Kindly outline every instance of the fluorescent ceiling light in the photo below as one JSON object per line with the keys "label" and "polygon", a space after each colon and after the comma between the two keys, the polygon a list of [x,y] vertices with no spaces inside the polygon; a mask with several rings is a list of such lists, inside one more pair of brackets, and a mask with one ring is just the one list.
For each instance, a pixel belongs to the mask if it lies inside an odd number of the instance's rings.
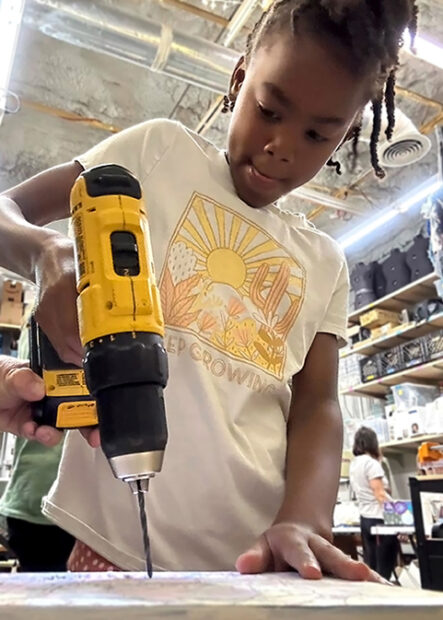
{"label": "fluorescent ceiling light", "polygon": [[386,209],[381,213],[350,233],[338,239],[338,242],[342,249],[346,249],[370,234],[390,221],[405,212],[413,206],[419,203],[435,192],[441,187],[442,183],[440,179],[433,177],[430,181],[426,182],[419,190],[408,195],[398,201],[390,208]]}
{"label": "fluorescent ceiling light", "polygon": [[3,118],[7,104],[7,99],[10,77],[12,70],[17,42],[25,4],[25,0],[0,0],[0,125]]}
{"label": "fluorescent ceiling light", "polygon": [[313,202],[332,209],[351,213],[351,214],[359,216],[365,216],[364,212],[360,209],[349,204],[343,200],[338,199],[319,191],[314,190],[306,186],[302,186],[288,193],[287,196],[291,195],[296,198],[303,199]]}
{"label": "fluorescent ceiling light", "polygon": [[418,35],[416,36],[414,46],[414,51],[411,50],[410,43],[410,37],[409,32],[406,32],[404,37],[405,39],[405,43],[404,50],[421,59],[442,69],[443,69],[443,48]]}

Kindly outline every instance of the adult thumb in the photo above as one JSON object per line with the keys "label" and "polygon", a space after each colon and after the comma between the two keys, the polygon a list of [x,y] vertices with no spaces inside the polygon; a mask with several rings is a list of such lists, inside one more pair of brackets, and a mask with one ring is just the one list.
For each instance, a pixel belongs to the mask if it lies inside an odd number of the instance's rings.
{"label": "adult thumb", "polygon": [[272,553],[265,536],[261,535],[259,539],[246,551],[238,557],[235,566],[239,573],[244,574],[248,574],[261,573],[270,570],[272,563]]}
{"label": "adult thumb", "polygon": [[19,368],[12,371],[8,377],[7,386],[11,396],[14,396],[25,401],[36,401],[40,400],[44,397],[45,393],[44,383],[41,377],[37,376],[30,368]]}

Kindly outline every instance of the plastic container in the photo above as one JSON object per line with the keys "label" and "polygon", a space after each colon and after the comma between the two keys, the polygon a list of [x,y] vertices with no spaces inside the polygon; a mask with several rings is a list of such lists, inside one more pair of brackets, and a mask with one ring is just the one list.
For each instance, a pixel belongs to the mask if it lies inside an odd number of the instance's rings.
{"label": "plastic container", "polygon": [[380,376],[384,376],[396,373],[403,369],[403,357],[401,347],[397,346],[385,351],[383,351],[377,354],[380,371]]}
{"label": "plastic container", "polygon": [[378,440],[380,444],[386,443],[390,441],[389,429],[387,420],[381,417],[377,417],[373,417],[367,418],[363,421],[362,421],[364,425],[372,429],[376,433]]}
{"label": "plastic container", "polygon": [[402,364],[404,368],[408,368],[416,365],[424,363],[426,359],[426,344],[422,338],[417,338],[417,339],[409,341],[401,345],[402,359]]}
{"label": "plastic container", "polygon": [[431,361],[435,359],[438,359],[443,356],[443,329],[441,329],[426,335],[423,337],[426,359]]}
{"label": "plastic container", "polygon": [[340,359],[339,382],[340,390],[344,390],[352,388],[361,383],[360,374],[360,367],[359,360],[361,356],[357,355],[352,355],[345,358]]}
{"label": "plastic container", "polygon": [[403,383],[391,387],[396,407],[398,411],[407,411],[420,407],[424,407],[429,403],[439,397],[440,393],[439,387],[420,384],[408,383]]}
{"label": "plastic container", "polygon": [[360,367],[361,379],[362,383],[369,382],[380,377],[380,373],[379,358],[377,354],[373,356],[364,358],[360,362]]}

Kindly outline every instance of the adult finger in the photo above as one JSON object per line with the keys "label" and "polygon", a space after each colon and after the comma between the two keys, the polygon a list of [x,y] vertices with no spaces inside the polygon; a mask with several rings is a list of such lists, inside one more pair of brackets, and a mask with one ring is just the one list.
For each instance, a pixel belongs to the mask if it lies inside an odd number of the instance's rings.
{"label": "adult finger", "polygon": [[25,401],[37,401],[42,399],[45,394],[44,383],[41,377],[38,376],[27,367],[13,369],[6,377],[5,382],[6,391],[5,400],[8,401],[8,397],[12,399],[19,399]]}
{"label": "adult finger", "polygon": [[39,426],[33,421],[29,420],[22,425],[20,434],[27,439],[36,441],[48,447],[52,447],[58,444],[61,440],[63,436],[63,433],[52,427],[46,426]]}
{"label": "adult finger", "polygon": [[99,447],[101,443],[100,440],[100,436],[98,427],[87,427],[79,429],[81,434],[86,440],[91,447],[95,448]]}

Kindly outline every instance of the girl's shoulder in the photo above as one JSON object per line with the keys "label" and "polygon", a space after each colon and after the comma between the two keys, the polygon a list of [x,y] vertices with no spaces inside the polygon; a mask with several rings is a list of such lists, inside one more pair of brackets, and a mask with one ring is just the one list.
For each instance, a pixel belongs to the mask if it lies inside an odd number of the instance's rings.
{"label": "girl's shoulder", "polygon": [[324,260],[329,260],[336,268],[340,269],[347,264],[345,254],[339,243],[327,233],[319,229],[302,213],[283,208],[275,204],[271,208],[272,211],[278,218],[284,222],[291,236],[300,240],[302,238],[308,243],[314,253]]}

